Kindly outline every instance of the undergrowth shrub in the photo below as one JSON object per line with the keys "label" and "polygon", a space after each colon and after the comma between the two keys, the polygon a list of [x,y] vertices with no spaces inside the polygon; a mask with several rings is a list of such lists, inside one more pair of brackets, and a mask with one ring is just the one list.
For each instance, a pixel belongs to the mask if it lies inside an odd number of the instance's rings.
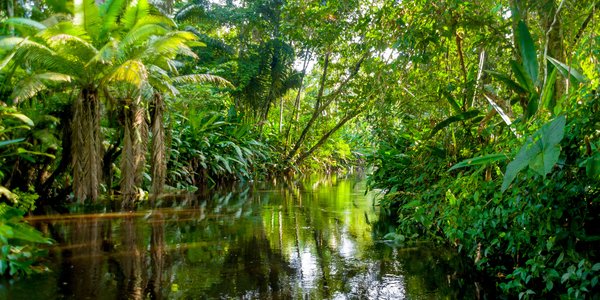
{"label": "undergrowth shrub", "polygon": [[[459,253],[465,254],[479,269],[495,279],[500,290],[506,294],[523,298],[561,295],[566,298],[588,298],[597,291],[600,274],[598,255],[600,232],[597,226],[600,213],[600,174],[599,109],[600,99],[596,94],[586,92],[579,105],[568,114],[560,141],[560,155],[554,160],[541,154],[524,162],[505,192],[501,191],[508,164],[514,155],[508,154],[520,148],[530,149],[523,140],[531,137],[531,144],[543,138],[537,129],[552,121],[533,123],[522,139],[516,138],[507,130],[493,140],[473,143],[475,129],[466,126],[456,129],[452,134],[462,141],[460,149],[449,147],[438,140],[427,140],[425,135],[403,136],[380,145],[379,150],[371,159],[377,168],[370,178],[370,187],[385,189],[386,195],[380,201],[382,212],[389,215],[396,223],[396,229],[384,237],[401,244],[413,240],[432,239],[455,247]],[[474,157],[489,157],[498,153],[505,153],[506,157],[465,168],[449,170],[458,161],[470,158],[461,154],[470,154]],[[550,168],[546,175],[533,171],[539,167],[534,159],[542,159]]]}

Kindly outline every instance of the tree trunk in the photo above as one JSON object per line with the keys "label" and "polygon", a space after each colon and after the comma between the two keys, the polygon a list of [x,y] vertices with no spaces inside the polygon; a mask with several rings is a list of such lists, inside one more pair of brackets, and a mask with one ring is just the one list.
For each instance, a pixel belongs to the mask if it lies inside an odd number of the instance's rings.
{"label": "tree trunk", "polygon": [[152,116],[151,128],[152,132],[151,167],[152,184],[151,193],[151,202],[155,201],[162,191],[166,180],[166,166],[167,160],[165,142],[165,133],[163,121],[163,116],[165,107],[164,100],[161,94],[155,92],[154,97],[154,108]]}
{"label": "tree trunk", "polygon": [[338,131],[342,126],[362,112],[362,108],[360,108],[347,115],[341,120],[330,130],[320,138],[318,142],[314,145],[307,151],[298,157],[298,158],[295,162],[296,164],[300,164],[316,150],[320,147],[329,139],[331,135]]}
{"label": "tree trunk", "polygon": [[314,110],[311,118],[303,130],[299,138],[296,142],[294,147],[287,156],[285,160],[289,162],[296,154],[304,140],[308,132],[320,114],[342,93],[346,86],[354,77],[358,72],[362,64],[370,52],[365,52],[351,70],[349,75],[338,85],[335,91],[328,95],[327,101],[323,102],[323,94],[326,81],[330,53],[328,52],[325,58],[324,68],[316,101]]}
{"label": "tree trunk", "polygon": [[279,135],[281,135],[283,128],[283,97],[281,97],[280,99],[280,103],[279,120]]}
{"label": "tree trunk", "polygon": [[73,105],[72,136],[72,143],[71,147],[73,170],[73,187],[75,198],[81,202],[88,200],[96,202],[99,196],[99,190],[102,174],[101,161],[102,163],[102,142],[100,130],[100,121],[101,117],[100,104],[98,97],[98,91],[92,88],[84,88]]}
{"label": "tree trunk", "polygon": [[139,105],[139,99],[134,102],[132,101],[125,110],[124,127],[123,147],[121,159],[121,192],[123,199],[122,208],[133,208],[133,202],[138,198],[138,188],[141,186],[145,164],[145,158],[147,142],[147,135],[148,133],[144,110]]}
{"label": "tree trunk", "polygon": [[[304,59],[301,78],[300,85],[297,92],[294,104],[294,108],[292,114],[294,117],[294,122],[298,122],[299,118],[300,108],[300,102],[301,94],[304,84],[304,80],[310,58],[312,56],[310,50],[306,55],[305,59]],[[286,132],[285,137],[286,135],[285,142],[285,150],[287,150],[288,145],[289,141],[291,128],[292,126],[292,122],[289,122]]]}
{"label": "tree trunk", "polygon": [[312,125],[316,120],[320,112],[321,105],[320,104],[322,100],[323,95],[326,81],[328,73],[328,69],[330,54],[328,51],[325,56],[324,61],[323,72],[321,76],[320,84],[317,96],[314,110],[310,120],[304,128],[300,136],[296,142],[293,149],[289,152],[286,158],[286,161],[290,161],[298,151]]}
{"label": "tree trunk", "polygon": [[[9,19],[14,17],[14,0],[7,0],[7,11]],[[9,32],[11,36],[14,36],[14,26],[10,25],[9,26]]]}

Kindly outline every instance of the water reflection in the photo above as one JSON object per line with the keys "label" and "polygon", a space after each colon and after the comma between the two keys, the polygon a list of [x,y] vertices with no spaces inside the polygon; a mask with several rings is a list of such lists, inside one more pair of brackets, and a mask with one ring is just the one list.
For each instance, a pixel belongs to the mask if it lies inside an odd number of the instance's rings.
{"label": "water reflection", "polygon": [[10,283],[4,281],[0,289],[0,298],[21,299],[46,299],[57,298],[80,299],[200,299],[204,298],[319,299],[403,299],[475,298],[475,283],[461,273],[460,260],[446,252],[433,249],[429,245],[407,249],[395,249],[373,239],[371,220],[376,220],[372,197],[364,195],[364,183],[351,179],[323,178],[315,177],[276,185],[264,184],[251,187],[238,187],[225,191],[211,191],[207,194],[163,199],[160,208],[133,213],[123,212],[36,217],[31,219],[31,223],[47,226],[59,243],[51,249],[50,265],[55,272]]}

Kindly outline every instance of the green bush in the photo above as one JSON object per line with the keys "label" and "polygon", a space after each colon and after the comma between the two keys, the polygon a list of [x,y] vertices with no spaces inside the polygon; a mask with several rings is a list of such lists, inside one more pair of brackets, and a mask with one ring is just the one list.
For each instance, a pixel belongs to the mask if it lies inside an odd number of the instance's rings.
{"label": "green bush", "polygon": [[0,274],[13,276],[24,275],[47,271],[45,266],[38,264],[40,258],[45,256],[45,251],[38,249],[34,244],[52,244],[51,240],[45,237],[38,231],[23,220],[24,211],[10,206],[4,203],[0,203]]}
{"label": "green bush", "polygon": [[169,168],[169,183],[174,184],[193,186],[203,184],[237,180],[249,180],[266,175],[267,170],[274,169],[266,165],[274,162],[271,158],[272,152],[271,148],[260,141],[249,125],[240,122],[234,112],[230,111],[228,115],[224,116],[217,112],[210,112],[191,110],[185,115],[174,116],[170,151]]}
{"label": "green bush", "polygon": [[[422,141],[419,136],[406,136],[382,144],[372,160],[378,167],[370,179],[372,188],[384,188],[387,194],[381,201],[382,210],[397,222],[396,231],[385,237],[397,241],[424,239],[433,239],[453,246],[471,259],[477,268],[497,280],[500,291],[520,298],[558,296],[570,298],[585,298],[591,296],[597,288],[600,271],[598,256],[600,233],[596,225],[600,211],[600,196],[598,159],[600,155],[597,130],[600,123],[598,111],[600,100],[598,96],[584,91],[581,104],[566,117],[558,117],[548,122],[531,125],[523,139],[518,139],[508,131],[490,143],[471,143],[470,139],[473,135],[468,126],[456,128],[453,133],[462,142],[460,150],[450,149],[436,140]],[[510,156],[502,152],[519,150],[514,160],[508,160]],[[474,158],[461,157],[465,154],[474,153]],[[455,161],[468,158],[457,165]]]}

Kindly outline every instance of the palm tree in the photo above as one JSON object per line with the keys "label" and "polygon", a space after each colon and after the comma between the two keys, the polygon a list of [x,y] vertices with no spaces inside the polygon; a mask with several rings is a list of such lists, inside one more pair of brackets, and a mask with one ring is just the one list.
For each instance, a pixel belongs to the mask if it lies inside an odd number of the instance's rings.
{"label": "palm tree", "polygon": [[130,206],[138,193],[146,160],[148,130],[145,108],[153,106],[152,123],[152,162],[153,194],[159,194],[164,184],[166,163],[164,141],[164,128],[162,118],[165,106],[163,93],[177,94],[176,83],[208,82],[231,85],[220,77],[203,74],[178,76],[177,67],[182,64],[174,60],[180,55],[197,58],[191,48],[198,37],[190,32],[174,30],[175,25],[172,21],[151,8],[147,1],[142,0],[128,4],[123,0],[110,0],[97,7],[93,0],[75,1],[75,12],[73,20],[61,20],[59,16],[51,18],[48,25],[26,19],[9,19],[11,25],[23,27],[34,33],[26,37],[7,38],[0,41],[0,47],[11,51],[5,60],[13,60],[15,64],[30,67],[32,75],[15,89],[14,102],[35,96],[38,92],[53,87],[52,82],[67,82],[78,95],[73,101],[72,132],[73,181],[75,197],[81,201],[88,199],[97,200],[101,176],[102,138],[100,134],[101,98],[117,106],[121,110],[123,131],[121,166],[121,192],[124,198],[123,205]]}
{"label": "palm tree", "polygon": [[124,207],[131,207],[138,194],[142,181],[142,176],[145,165],[148,134],[148,125],[145,119],[147,107],[152,107],[151,122],[152,143],[151,156],[152,200],[159,195],[165,183],[166,171],[166,151],[164,142],[165,138],[163,119],[165,107],[165,94],[176,96],[178,92],[174,85],[178,83],[210,83],[231,86],[229,82],[217,76],[205,74],[195,74],[179,76],[178,67],[183,64],[175,59],[179,57],[190,57],[197,60],[197,55],[192,51],[191,46],[204,46],[196,41],[198,37],[193,32],[174,30],[174,23],[170,23],[167,31],[157,32],[150,39],[140,40],[135,44],[120,48],[118,57],[126,60],[115,68],[107,78],[114,88],[112,94],[123,110],[124,120],[124,126],[123,149],[121,159],[121,191]]}
{"label": "palm tree", "polygon": [[13,101],[17,102],[34,96],[39,92],[52,86],[52,82],[60,81],[69,83],[70,88],[78,95],[73,102],[71,155],[72,159],[74,196],[81,201],[88,199],[94,201],[98,198],[99,186],[101,182],[102,140],[100,132],[101,108],[101,91],[109,89],[109,85],[115,81],[130,80],[132,84],[140,83],[140,78],[131,77],[136,67],[144,67],[139,62],[128,58],[135,55],[139,45],[159,34],[165,34],[172,23],[168,18],[150,14],[150,7],[147,1],[142,0],[128,4],[123,0],[109,0],[97,7],[94,0],[75,0],[74,5],[74,14],[72,20],[59,16],[52,17],[45,24],[26,19],[11,19],[6,22],[16,27],[28,28],[32,33],[25,37],[11,37],[0,40],[0,46],[10,51],[7,57],[30,71],[31,75],[25,80],[21,80],[15,90]]}

